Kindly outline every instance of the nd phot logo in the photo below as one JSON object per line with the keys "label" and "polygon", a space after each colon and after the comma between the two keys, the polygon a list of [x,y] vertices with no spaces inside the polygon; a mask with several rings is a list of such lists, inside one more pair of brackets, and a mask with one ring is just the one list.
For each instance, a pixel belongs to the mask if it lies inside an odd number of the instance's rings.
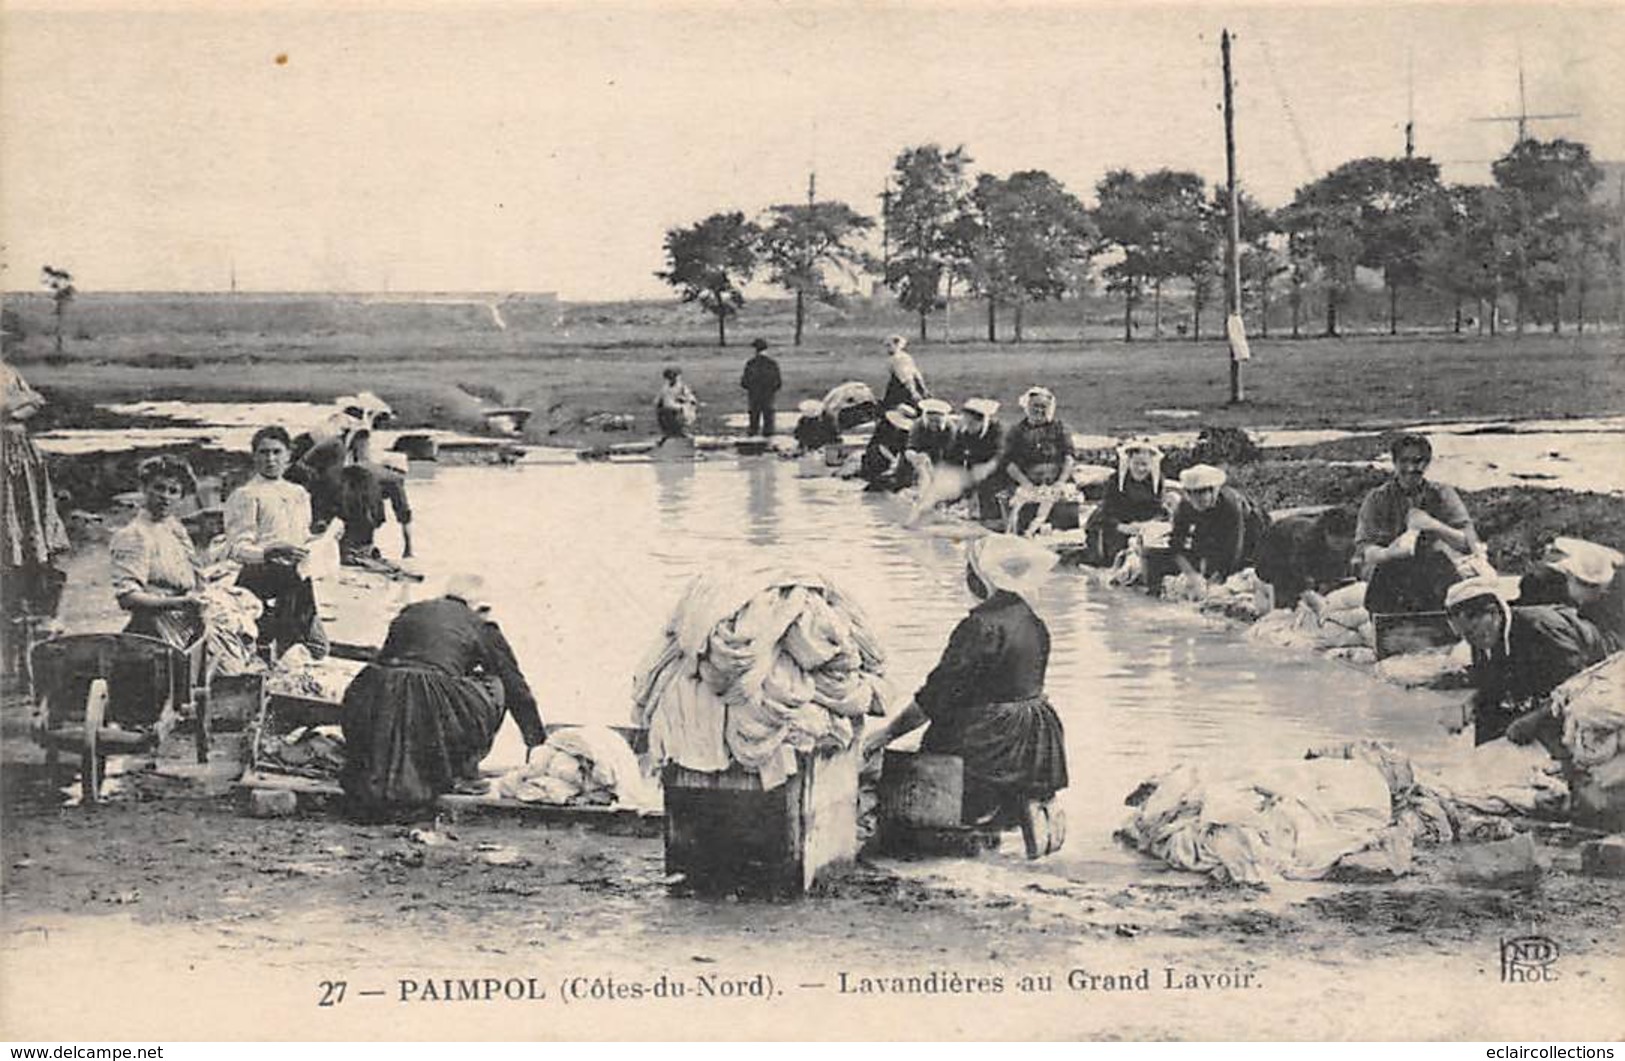
{"label": "nd phot logo", "polygon": [[1560,952],[1556,942],[1544,936],[1530,935],[1500,941],[1500,977],[1502,982],[1519,984],[1552,982],[1558,979],[1558,974],[1554,966]]}

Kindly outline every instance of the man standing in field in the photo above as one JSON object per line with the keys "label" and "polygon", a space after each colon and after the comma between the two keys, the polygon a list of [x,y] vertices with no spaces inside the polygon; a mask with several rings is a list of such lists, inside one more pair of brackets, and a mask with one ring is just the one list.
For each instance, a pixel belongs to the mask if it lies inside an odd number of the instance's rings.
{"label": "man standing in field", "polygon": [[769,345],[765,339],[757,338],[752,343],[755,353],[745,364],[740,385],[747,393],[749,435],[771,437],[775,429],[775,397],[782,385],[781,373],[776,362],[764,353]]}

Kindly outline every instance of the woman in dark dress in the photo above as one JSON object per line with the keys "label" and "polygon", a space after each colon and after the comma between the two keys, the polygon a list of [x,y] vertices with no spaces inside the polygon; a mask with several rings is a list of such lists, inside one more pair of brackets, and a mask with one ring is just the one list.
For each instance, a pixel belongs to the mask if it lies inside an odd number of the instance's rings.
{"label": "woman in dark dress", "polygon": [[1477,745],[1504,736],[1517,745],[1539,740],[1554,755],[1563,754],[1561,721],[1550,711],[1549,696],[1559,684],[1609,655],[1609,645],[1595,626],[1581,618],[1570,604],[1511,607],[1503,597],[1500,578],[1478,576],[1457,582],[1447,591],[1445,606],[1452,628],[1470,645],[1472,652],[1471,678],[1474,690],[1469,706]]}
{"label": "woman in dark dress", "polygon": [[1128,440],[1118,448],[1118,472],[1115,478],[1107,481],[1105,495],[1085,524],[1089,562],[1100,565],[1110,565],[1129,544],[1133,524],[1162,520],[1165,515],[1162,498],[1163,480],[1161,469],[1163,452],[1147,438]]}
{"label": "woman in dark dress", "polygon": [[1541,559],[1520,581],[1519,605],[1564,604],[1574,607],[1579,617],[1594,626],[1614,653],[1625,647],[1625,559],[1617,550],[1581,539],[1558,537],[1548,546]]}
{"label": "woman in dark dress", "polygon": [[1200,463],[1181,472],[1180,481],[1183,497],[1173,513],[1170,541],[1173,562],[1197,595],[1204,593],[1207,582],[1223,582],[1233,574],[1253,564],[1270,525],[1270,516],[1249,497],[1227,484],[1223,469]]}
{"label": "woman in dark dress", "polygon": [[1071,479],[1076,460],[1070,431],[1058,416],[1055,395],[1045,387],[1033,386],[1022,395],[1019,403],[1025,415],[1007,435],[1002,472],[1013,486],[1007,505],[1007,531],[1020,534],[1047,525],[1056,530],[1075,530],[1079,527],[1078,496]]}
{"label": "woman in dark dress", "polygon": [[1029,604],[1056,559],[1052,551],[1008,535],[994,535],[972,542],[967,550],[967,586],[981,600],[954,630],[940,660],[909,704],[865,740],[865,754],[871,754],[926,723],[930,724],[921,746],[926,752],[958,756],[963,762],[965,785],[962,819],[971,824],[1021,819],[1031,858],[1059,849],[1064,835],[1064,821],[1049,801],[1068,784],[1063,725],[1043,690],[1050,647],[1049,630]]}
{"label": "woman in dark dress", "polygon": [[340,781],[355,810],[365,815],[420,808],[462,783],[477,780],[479,763],[488,754],[505,712],[512,714],[528,747],[540,745],[547,736],[534,697],[501,630],[473,602],[481,582],[472,575],[451,579],[443,596],[406,606],[393,621],[377,658],[346,689],[341,716],[347,759]]}
{"label": "woman in dark dress", "polygon": [[889,409],[879,422],[861,458],[858,475],[867,482],[867,491],[894,492],[906,488],[913,483],[913,467],[904,457],[916,418],[914,409],[908,405]]}
{"label": "woman in dark dress", "polygon": [[1004,446],[1003,428],[997,417],[999,403],[990,399],[972,398],[962,404],[959,424],[945,457],[947,464],[966,471],[976,503],[976,518],[986,524],[1002,525],[1003,515],[998,495],[1009,483],[999,472]]}
{"label": "woman in dark dress", "polygon": [[931,396],[924,377],[913,357],[906,351],[907,341],[903,336],[896,335],[889,337],[886,344],[890,371],[881,403],[882,412],[906,405],[918,408],[920,402]]}
{"label": "woman in dark dress", "polygon": [[793,437],[801,454],[822,452],[828,446],[840,444],[840,434],[834,417],[827,412],[824,403],[816,399],[800,401],[798,408],[799,418],[793,430]]}

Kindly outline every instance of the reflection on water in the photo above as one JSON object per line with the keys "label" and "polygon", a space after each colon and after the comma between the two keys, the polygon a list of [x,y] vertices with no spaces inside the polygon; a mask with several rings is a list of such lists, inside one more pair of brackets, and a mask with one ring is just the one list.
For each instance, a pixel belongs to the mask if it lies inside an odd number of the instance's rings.
{"label": "reflection on water", "polygon": [[[432,570],[474,569],[486,575],[490,597],[537,691],[546,719],[627,721],[632,678],[688,578],[707,569],[778,562],[822,570],[864,604],[891,653],[888,675],[901,698],[917,687],[970,603],[962,578],[962,546],[946,537],[898,526],[907,509],[900,499],[862,494],[855,484],[797,476],[795,464],[767,457],[696,462],[443,469],[434,480],[412,485],[421,553]],[[1070,823],[1068,849],[1042,871],[1077,872],[1091,860],[1120,859],[1109,838],[1123,817],[1122,797],[1146,777],[1192,758],[1229,764],[1301,755],[1314,744],[1367,737],[1394,739],[1419,759],[1444,755],[1445,741],[1435,722],[1445,695],[1396,690],[1337,663],[1253,644],[1239,630],[1133,593],[1096,587],[1075,573],[1059,572],[1038,604],[1054,635],[1048,690],[1067,728],[1072,786],[1062,798]],[[523,751],[510,723],[494,749],[492,763],[517,762]],[[1010,872],[1030,872],[1010,859]]]}

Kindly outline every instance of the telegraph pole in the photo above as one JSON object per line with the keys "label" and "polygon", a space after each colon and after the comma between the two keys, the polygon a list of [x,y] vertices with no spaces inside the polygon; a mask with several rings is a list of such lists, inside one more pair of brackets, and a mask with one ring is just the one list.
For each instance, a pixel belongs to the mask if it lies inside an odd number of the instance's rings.
{"label": "telegraph pole", "polygon": [[1625,173],[1621,173],[1619,181],[1619,207],[1621,218],[1619,241],[1618,269],[1616,273],[1616,295],[1621,336],[1625,336]]}
{"label": "telegraph pole", "polygon": [[805,289],[813,270],[813,236],[815,220],[816,173],[810,169],[807,188],[807,213],[802,226],[801,265],[801,277],[795,292],[795,320],[794,345],[801,346],[805,322]]}
{"label": "telegraph pole", "polygon": [[[1227,253],[1226,257],[1228,276],[1227,293],[1228,311],[1227,334],[1239,330],[1242,304],[1240,258],[1239,194],[1237,181],[1231,60],[1231,36],[1226,28],[1221,34],[1221,47],[1224,85],[1224,112],[1228,197]],[[1229,348],[1230,364],[1230,404],[1236,404],[1244,400],[1241,364],[1236,335],[1230,334]]]}
{"label": "telegraph pole", "polygon": [[880,197],[882,204],[882,258],[883,266],[889,267],[890,258],[889,249],[889,223],[890,207],[893,194],[888,177]]}

